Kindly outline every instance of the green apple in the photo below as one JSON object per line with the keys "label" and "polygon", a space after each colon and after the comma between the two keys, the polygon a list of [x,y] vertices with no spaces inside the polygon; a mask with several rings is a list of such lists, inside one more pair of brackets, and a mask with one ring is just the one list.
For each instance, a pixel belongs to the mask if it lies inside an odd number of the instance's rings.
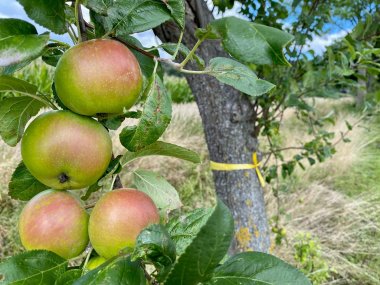
{"label": "green apple", "polygon": [[90,216],[89,225],[89,235],[91,243],[94,248],[99,255],[106,258],[110,258],[118,255],[121,250],[127,248],[134,248],[137,237],[142,230],[149,225],[159,223],[160,219],[158,210],[151,198],[146,194],[140,191],[133,189],[119,189],[107,193],[97,202]]}
{"label": "green apple", "polygon": [[100,178],[107,168],[112,156],[112,142],[109,134],[105,128],[98,122],[90,118],[78,115],[68,111],[52,111],[43,114],[38,117],[28,126],[23,137],[21,145],[21,152],[24,163],[30,172],[41,182],[54,189],[78,189],[86,187],[93,184]]}
{"label": "green apple", "polygon": [[136,103],[141,92],[143,80],[139,64],[136,58],[128,48],[118,41],[105,39],[96,39],[83,42],[71,48],[62,55],[56,67],[54,81],[57,94],[65,106],[79,114],[91,116],[103,113],[122,113],[124,108],[128,109]]}
{"label": "green apple", "polygon": [[94,257],[89,260],[86,266],[86,270],[91,270],[95,269],[104,263],[107,259],[103,258],[105,257],[98,256],[96,257]]}
{"label": "green apple", "polygon": [[42,249],[51,251],[67,259],[75,257],[82,253],[88,244],[88,214],[77,199],[70,194],[64,191],[46,190],[33,197],[26,205],[21,213],[19,220],[19,232],[22,244],[27,250]]}

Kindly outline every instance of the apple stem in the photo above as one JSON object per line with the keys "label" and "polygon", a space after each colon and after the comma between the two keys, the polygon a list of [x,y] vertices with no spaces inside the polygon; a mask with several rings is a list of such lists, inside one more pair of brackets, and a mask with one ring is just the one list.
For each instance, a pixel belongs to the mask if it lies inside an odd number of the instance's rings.
{"label": "apple stem", "polygon": [[85,272],[86,267],[90,258],[91,254],[93,250],[93,247],[91,246],[87,249],[88,251],[88,252],[86,256],[86,258],[83,265],[82,269],[82,273],[81,275],[83,276]]}

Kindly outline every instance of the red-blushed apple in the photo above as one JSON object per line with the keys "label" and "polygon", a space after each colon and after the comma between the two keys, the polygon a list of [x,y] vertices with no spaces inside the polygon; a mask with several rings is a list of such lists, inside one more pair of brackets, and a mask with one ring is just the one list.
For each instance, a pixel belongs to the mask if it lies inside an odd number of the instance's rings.
{"label": "red-blushed apple", "polygon": [[38,117],[28,126],[23,137],[21,145],[21,152],[24,163],[33,176],[46,185],[56,190],[65,189],[78,189],[86,187],[93,184],[100,178],[107,168],[112,156],[112,142],[109,134],[105,128],[98,122],[90,118],[75,114],[69,111],[53,111],[42,114]]}
{"label": "red-blushed apple", "polygon": [[77,198],[65,191],[46,190],[38,194],[28,202],[22,211],[19,220],[19,232],[22,244],[27,250],[42,249],[51,251],[67,259],[75,257],[82,253],[88,244],[88,215]]}
{"label": "red-blushed apple", "polygon": [[94,248],[99,255],[106,258],[110,258],[118,255],[121,250],[127,248],[134,248],[137,237],[142,230],[149,225],[159,223],[160,219],[158,210],[151,198],[146,194],[140,191],[133,189],[118,189],[107,193],[99,199],[90,215],[89,226],[89,235],[91,243]]}
{"label": "red-blushed apple", "polygon": [[118,41],[106,39],[96,39],[81,43],[71,48],[62,55],[56,67],[54,81],[57,94],[65,106],[79,114],[91,116],[96,114],[105,113],[122,113],[124,108],[128,109],[134,105],[138,99],[141,92],[143,80],[139,64],[136,58],[128,48]]}

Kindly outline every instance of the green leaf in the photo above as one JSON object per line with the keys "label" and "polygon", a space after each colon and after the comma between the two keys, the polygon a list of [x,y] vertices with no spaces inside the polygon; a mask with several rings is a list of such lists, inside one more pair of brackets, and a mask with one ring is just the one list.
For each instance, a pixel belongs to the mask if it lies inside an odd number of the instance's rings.
{"label": "green leaf", "polygon": [[184,30],[185,24],[185,5],[184,0],[166,0],[168,1],[163,1],[166,5],[170,11],[172,17],[182,30]]}
{"label": "green leaf", "polygon": [[17,0],[23,7],[29,18],[33,19],[35,22],[57,34],[62,34],[66,32],[65,13],[65,0]]}
{"label": "green leaf", "polygon": [[103,174],[101,178],[99,178],[97,182],[92,185],[89,186],[85,194],[80,198],[83,200],[87,200],[90,196],[93,193],[97,191],[103,186],[104,186],[110,181],[113,176],[114,175],[119,173],[122,169],[122,167],[120,163],[121,155],[116,156],[118,157],[112,159],[107,168],[104,174]]}
{"label": "green leaf", "polygon": [[87,188],[86,192],[82,197],[81,195],[81,199],[85,201],[86,200],[91,196],[91,194],[97,191],[102,187],[98,185],[98,180],[97,182],[91,185]]}
{"label": "green leaf", "polygon": [[311,285],[311,282],[297,269],[277,258],[268,254],[257,252],[244,252],[236,255],[229,259],[223,264],[216,269],[213,278],[206,284],[213,285],[223,285],[227,284],[234,285],[282,285],[286,284],[297,285]]}
{"label": "green leaf", "polygon": [[0,264],[0,285],[17,284],[30,284],[49,285],[54,284],[55,280],[66,271],[67,261],[54,253],[42,250],[37,250],[33,251],[29,251],[6,259]]}
{"label": "green leaf", "polygon": [[116,158],[112,159],[112,160],[107,168],[107,169],[103,175],[98,181],[98,185],[100,186],[104,186],[107,182],[107,180],[111,178],[114,174],[119,174],[122,168],[120,163],[121,155],[118,155]]}
{"label": "green leaf", "polygon": [[134,285],[146,285],[146,279],[143,271],[138,262],[132,262],[129,257],[122,256],[115,259],[111,259],[101,265],[95,269],[90,271],[72,284],[75,285],[113,285],[117,284]]}
{"label": "green leaf", "polygon": [[301,110],[312,111],[315,109],[304,101],[306,100],[304,100],[299,98],[299,95],[295,94],[290,94],[286,100],[285,105],[285,106],[290,107],[296,107]]}
{"label": "green leaf", "polygon": [[48,33],[43,35],[19,35],[0,38],[0,74],[10,74],[26,65],[31,61],[39,57],[43,52],[46,43],[48,42],[49,38]]}
{"label": "green leaf", "polygon": [[225,17],[211,22],[207,30],[199,31],[196,35],[200,38],[205,38],[214,39],[217,37],[221,39],[224,49],[228,52],[235,58],[240,61],[246,63],[251,63],[259,65],[268,64],[284,65],[291,66],[283,54],[283,48],[292,41],[293,36],[287,33],[277,29],[259,24],[251,23],[245,20],[234,17]]}
{"label": "green leaf", "polygon": [[199,155],[195,152],[177,145],[164,142],[160,141],[156,141],[155,143],[151,144],[140,150],[135,152],[126,152],[121,159],[120,162],[123,166],[132,161],[138,158],[146,156],[155,155],[174,157],[180,159],[195,163],[200,163],[201,161]]}
{"label": "green leaf", "polygon": [[76,280],[80,278],[82,274],[82,270],[80,269],[73,269],[67,271],[58,278],[54,284],[55,285],[72,285]]}
{"label": "green leaf", "polygon": [[9,195],[14,199],[22,200],[27,201],[34,197],[37,194],[49,188],[49,187],[41,183],[31,174],[22,161],[21,161],[12,175],[9,185]]}
{"label": "green leaf", "polygon": [[120,143],[130,151],[137,151],[157,141],[165,131],[171,120],[172,109],[171,98],[166,91],[162,81],[156,74],[152,75],[151,82],[143,93],[148,94],[140,120],[137,126],[133,127],[127,127],[123,129],[120,135]]}
{"label": "green leaf", "polygon": [[174,263],[176,258],[175,245],[171,239],[169,234],[164,226],[159,224],[154,224],[156,225],[151,225],[143,230],[139,235],[136,240],[136,245],[134,250],[132,254],[132,260],[142,259],[146,263],[150,263],[154,265],[160,271],[165,270],[165,267],[167,267]]}
{"label": "green leaf", "polygon": [[44,105],[38,100],[30,97],[24,96],[17,97],[7,98],[3,99],[0,106],[0,134],[3,139],[7,144],[11,146],[15,146],[21,139],[24,132],[25,127],[30,118],[37,114]]}
{"label": "green leaf", "polygon": [[121,125],[125,119],[126,118],[130,118],[137,119],[141,117],[141,111],[137,110],[138,111],[128,111],[120,115],[113,116],[109,117],[108,116],[104,117],[101,117],[99,113],[98,116],[98,118],[99,122],[103,124],[107,129],[113,130],[117,130]]}
{"label": "green leaf", "polygon": [[38,89],[37,86],[31,84],[23,80],[10,76],[6,75],[2,75],[1,77],[0,75],[0,92],[14,92],[21,93],[27,95],[35,95]]}
{"label": "green leaf", "polygon": [[246,66],[234,60],[227,58],[217,57],[210,60],[209,65],[206,69],[209,74],[213,76],[221,82],[232,86],[248,95],[253,96],[259,96],[267,93],[275,87],[272,83],[258,78],[254,72]]}
{"label": "green leaf", "polygon": [[37,34],[37,31],[34,25],[33,25],[28,22],[18,19],[8,18],[4,18],[6,19],[0,19],[0,39],[2,39],[10,36],[21,35],[28,35]]}
{"label": "green leaf", "polygon": [[42,60],[46,63],[50,65],[55,67],[57,65],[58,61],[63,54],[69,47],[65,45],[62,45],[58,43],[49,43],[45,48],[42,56]]}
{"label": "green leaf", "polygon": [[144,170],[137,170],[133,172],[134,182],[137,189],[145,193],[150,196],[159,210],[162,216],[173,210],[181,207],[182,205],[178,194],[175,188],[161,176],[153,172]]}
{"label": "green leaf", "polygon": [[219,200],[206,224],[202,228],[185,251],[177,260],[167,279],[164,284],[167,285],[195,285],[205,281],[209,280],[214,269],[224,257],[230,245],[233,235],[234,226],[233,222],[233,218],[227,207]]}
{"label": "green leaf", "polygon": [[105,32],[115,31],[116,36],[121,36],[144,31],[151,29],[171,19],[171,12],[166,6],[163,1],[145,0],[115,1],[109,1],[87,0],[86,6],[97,13],[104,15],[101,20],[97,17],[98,22],[102,22],[103,27]]}
{"label": "green leaf", "polygon": [[168,230],[173,241],[175,242],[177,255],[182,255],[203,226],[207,221],[212,213],[212,209],[200,208],[188,213],[184,216],[180,216],[176,218],[172,218],[167,225]]}

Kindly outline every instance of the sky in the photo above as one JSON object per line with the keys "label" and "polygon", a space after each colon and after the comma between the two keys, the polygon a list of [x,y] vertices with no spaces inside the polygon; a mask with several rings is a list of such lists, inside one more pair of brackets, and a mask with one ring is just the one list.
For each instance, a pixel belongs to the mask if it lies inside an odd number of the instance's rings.
{"label": "sky", "polygon": [[[340,29],[333,25],[331,25],[325,35],[318,36],[314,36],[312,41],[308,41],[308,45],[302,50],[306,51],[313,49],[317,55],[323,54],[327,46],[331,45],[336,40],[344,37],[347,33],[351,31],[352,27],[346,25],[344,30]],[[22,6],[15,0],[0,0],[0,18],[18,18],[33,23],[36,27],[39,33],[46,31],[47,30],[37,24],[27,16]],[[134,34],[146,48],[160,44],[160,41],[155,36],[151,30],[142,33]],[[223,14],[218,14],[216,10],[214,11],[214,15],[217,19],[223,16],[234,16],[243,17],[237,13],[239,12],[241,3],[235,2],[234,7]],[[51,34],[52,38],[71,44],[73,43],[67,34],[61,35]],[[88,11],[84,8],[84,18],[88,20],[89,18]],[[209,7],[212,7],[212,0],[207,0]]]}

